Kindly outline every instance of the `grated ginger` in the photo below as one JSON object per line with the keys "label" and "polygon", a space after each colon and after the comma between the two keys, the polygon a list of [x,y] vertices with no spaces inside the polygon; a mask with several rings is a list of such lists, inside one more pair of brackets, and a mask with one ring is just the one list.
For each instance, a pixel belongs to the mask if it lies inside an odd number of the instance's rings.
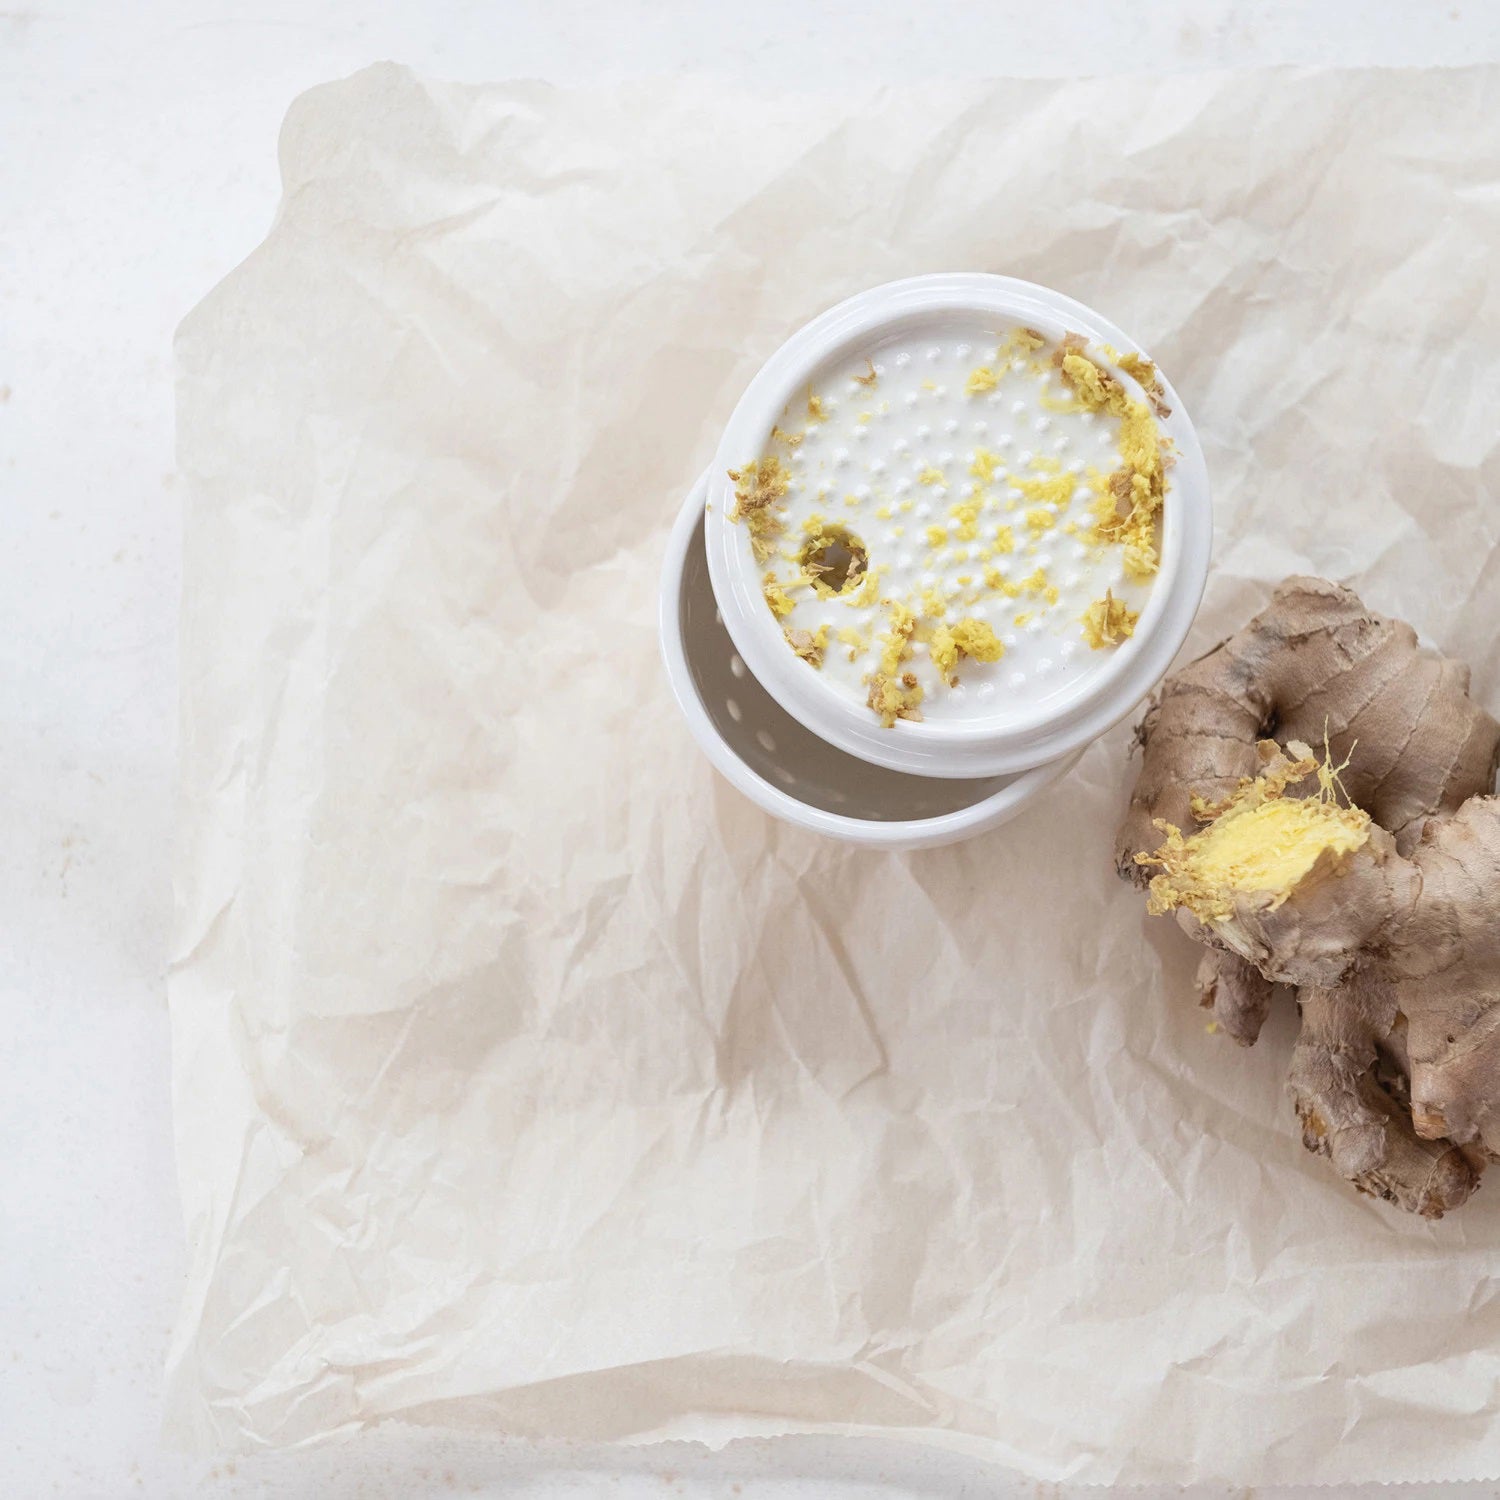
{"label": "grated ginger", "polygon": [[837,632],[837,638],[839,642],[848,648],[848,659],[852,662],[869,647],[868,637],[858,630],[852,627],[845,626],[839,628]]}
{"label": "grated ginger", "polygon": [[985,484],[993,482],[1000,462],[998,455],[988,449],[981,447],[976,449],[975,454],[969,469],[970,474]]}
{"label": "grated ginger", "polygon": [[956,534],[959,539],[965,541],[973,541],[979,537],[978,522],[982,502],[977,498],[972,497],[954,504],[949,513],[959,523]]}
{"label": "grated ginger", "polygon": [[946,613],[949,606],[949,598],[942,591],[932,588],[923,589],[921,600],[924,612],[929,616],[940,617]]}
{"label": "grated ginger", "polygon": [[1004,655],[1004,647],[986,622],[971,617],[960,620],[952,626],[939,625],[933,633],[929,649],[935,667],[951,687],[956,683],[955,669],[960,659],[966,656],[981,662],[996,662]]}
{"label": "grated ginger", "polygon": [[1091,603],[1082,618],[1084,638],[1092,649],[1101,649],[1118,644],[1132,635],[1139,615],[1130,610],[1123,601],[1115,599],[1110,591],[1106,591],[1104,598]]}
{"label": "grated ginger", "polygon": [[795,607],[795,602],[775,579],[773,574],[768,573],[763,584],[763,595],[773,614],[780,618],[790,614]]}
{"label": "grated ginger", "polygon": [[924,696],[921,684],[914,674],[907,672],[898,678],[879,671],[871,679],[867,704],[879,717],[884,727],[891,728],[898,719],[922,721],[920,706]]}
{"label": "grated ginger", "polygon": [[773,455],[750,462],[737,471],[727,471],[734,484],[736,505],[730,519],[744,521],[750,534],[753,554],[762,563],[768,559],[783,528],[783,523],[777,511],[789,488],[790,474],[779,458]]}
{"label": "grated ginger", "polygon": [[796,655],[816,668],[821,668],[828,639],[828,625],[822,624],[814,632],[803,629],[784,630],[784,636]]}

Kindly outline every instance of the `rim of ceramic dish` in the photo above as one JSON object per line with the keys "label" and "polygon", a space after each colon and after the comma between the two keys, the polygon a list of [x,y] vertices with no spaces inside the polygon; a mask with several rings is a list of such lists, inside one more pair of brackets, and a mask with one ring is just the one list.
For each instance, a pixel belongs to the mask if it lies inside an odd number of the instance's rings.
{"label": "rim of ceramic dish", "polygon": [[868,820],[835,813],[805,803],[758,775],[731,747],[712,720],[698,690],[687,657],[681,622],[681,596],[687,559],[707,515],[704,510],[710,475],[703,473],[688,496],[670,534],[663,566],[659,605],[659,637],[669,685],[695,740],[718,772],[761,809],[788,823],[852,843],[895,851],[934,847],[957,842],[994,828],[1012,818],[1073,767],[1081,752],[1023,771],[991,795],[968,806],[932,817],[904,820]]}
{"label": "rim of ceramic dish", "polygon": [[[1186,638],[1206,584],[1212,541],[1210,494],[1201,446],[1182,402],[1158,367],[1163,396],[1172,413],[1157,424],[1176,449],[1162,527],[1161,564],[1133,636],[1116,649],[1108,666],[1026,713],[1000,711],[969,721],[931,720],[882,726],[868,708],[831,690],[787,648],[779,625],[766,606],[747,531],[730,519],[735,497],[728,472],[762,452],[783,410],[823,366],[917,325],[963,318],[997,318],[1036,329],[1055,343],[1069,332],[1083,334],[1091,343],[1150,357],[1138,343],[1094,310],[1049,288],[996,274],[960,272],[925,275],[877,286],[839,303],[800,329],[774,353],[751,382],[728,421],[709,476],[705,537],[712,586],[727,629],[747,667],[777,702],[810,731],[846,752],[887,768],[935,777],[973,778],[1027,769],[1078,751],[1128,715],[1155,688]],[[1142,400],[1145,394],[1128,374],[1109,367]]]}

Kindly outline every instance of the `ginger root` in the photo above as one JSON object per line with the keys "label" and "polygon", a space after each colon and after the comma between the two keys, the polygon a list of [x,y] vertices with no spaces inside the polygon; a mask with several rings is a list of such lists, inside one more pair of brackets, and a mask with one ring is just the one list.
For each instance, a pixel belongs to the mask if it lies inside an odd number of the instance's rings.
{"label": "ginger root", "polygon": [[1350,590],[1316,579],[1292,578],[1246,628],[1168,680],[1138,731],[1144,761],[1115,848],[1120,876],[1149,889],[1149,910],[1174,913],[1181,928],[1208,948],[1199,970],[1200,1001],[1235,1041],[1252,1045],[1278,996],[1294,998],[1302,1021],[1289,1084],[1308,1149],[1326,1156],[1358,1188],[1433,1219],[1465,1201],[1500,1148],[1500,806],[1492,794],[1500,751],[1500,724],[1470,700],[1467,667],[1419,647],[1410,626],[1372,614]]}

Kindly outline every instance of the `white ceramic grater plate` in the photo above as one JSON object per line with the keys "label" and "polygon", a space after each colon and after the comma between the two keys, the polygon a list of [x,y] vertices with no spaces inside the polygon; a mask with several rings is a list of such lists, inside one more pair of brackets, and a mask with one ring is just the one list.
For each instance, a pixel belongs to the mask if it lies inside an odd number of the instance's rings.
{"label": "white ceramic grater plate", "polygon": [[[896,402],[920,395],[934,410],[870,422],[858,463],[885,465],[897,505],[900,464],[925,465],[927,454],[913,455],[914,420],[927,426],[937,462],[951,444],[955,480],[975,443],[1017,439],[1007,428],[1023,414],[961,401],[964,360],[980,361],[980,339],[1017,327],[1034,328],[1053,344],[1071,332],[1087,338],[1093,358],[1103,347],[1144,354],[1133,340],[1091,309],[1046,288],[1004,277],[959,272],[919,277],[871,289],[833,307],[792,336],[757,374],[730,418],[709,476],[705,536],[710,575],[725,627],[749,673],[785,711],[818,738],[871,765],[931,778],[972,779],[1021,771],[1074,754],[1130,713],[1160,680],[1187,635],[1206,580],[1212,536],[1207,474],[1193,425],[1163,376],[1163,396],[1171,412],[1157,424],[1176,452],[1161,522],[1161,567],[1142,600],[1134,636],[1109,652],[1068,651],[1020,638],[1013,618],[995,623],[1010,633],[1006,661],[964,675],[981,678],[966,701],[944,700],[917,722],[902,720],[886,728],[835,671],[815,671],[791,651],[763,593],[764,564],[753,557],[747,528],[731,519],[735,491],[728,472],[765,452],[787,411],[834,373],[881,359]],[[1048,554],[1064,586],[1079,593],[1058,606],[1063,617],[1108,578],[1072,580],[1073,558]],[[816,462],[846,470],[854,446],[836,433]],[[1055,441],[1066,434],[1037,428],[1051,420],[1039,407],[1031,416],[1030,441]],[[932,377],[917,382],[909,357],[933,355]],[[829,519],[844,520],[838,487],[830,497]],[[902,566],[901,539],[891,538],[893,565]],[[920,506],[937,493],[917,488],[910,496]],[[909,512],[912,527],[943,519]],[[972,432],[977,421],[993,424],[985,434]],[[849,500],[864,486],[852,475]],[[1139,394],[1128,374],[1114,372]]]}

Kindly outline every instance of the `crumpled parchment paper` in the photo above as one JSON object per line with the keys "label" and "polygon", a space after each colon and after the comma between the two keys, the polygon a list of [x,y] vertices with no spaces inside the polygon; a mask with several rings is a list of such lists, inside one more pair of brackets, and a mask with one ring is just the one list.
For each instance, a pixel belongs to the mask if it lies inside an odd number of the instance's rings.
{"label": "crumpled parchment paper", "polygon": [[1190,995],[1196,951],[1113,878],[1109,839],[1132,775],[1123,725],[1017,822],[965,846],[902,856],[856,851],[774,824],[714,777],[669,701],[653,633],[664,535],[744,382],[789,330],[858,287],[928,269],[984,268],[1043,281],[1096,305],[1157,355],[1199,424],[1217,494],[1217,559],[1191,652],[1233,629],[1293,569],[1342,577],[1474,665],[1477,694],[1498,705],[1500,77],[1495,71],[1298,73],[948,87],[804,100],[681,81],[615,91],[439,87],[387,65],[301,98],[281,142],[286,197],[269,239],[187,319],[178,338],[181,464],[188,477],[180,903],[171,987],[178,1141],[192,1271],[170,1365],[170,1426],[201,1446],[296,1445],[387,1418],[594,1440],[877,1429],[987,1454],[1039,1476],[1098,1481],[1477,1479],[1500,1474],[1500,1177],[1459,1215],[1432,1226],[1357,1196],[1301,1147],[1282,1085],[1294,1026],[1283,1014],[1250,1052],[1208,1034]]}

